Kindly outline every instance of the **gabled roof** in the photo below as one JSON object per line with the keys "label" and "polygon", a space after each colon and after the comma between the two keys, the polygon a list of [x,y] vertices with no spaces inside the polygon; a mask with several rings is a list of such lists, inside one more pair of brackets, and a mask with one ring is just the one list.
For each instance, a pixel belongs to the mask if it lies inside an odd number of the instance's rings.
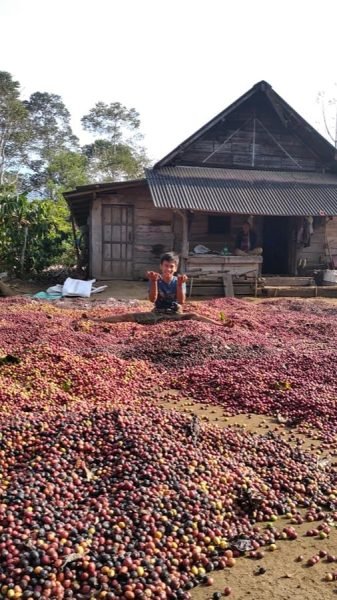
{"label": "gabled roof", "polygon": [[260,81],[238,99],[184,141],[171,152],[160,160],[154,166],[155,169],[160,167],[179,164],[179,156],[190,146],[216,125],[222,122],[246,102],[258,94],[263,93],[268,100],[275,113],[278,117],[285,127],[291,126],[296,130],[296,134],[323,160],[333,164],[335,160],[336,151],[333,145],[331,144],[272,89],[271,85],[265,81]]}

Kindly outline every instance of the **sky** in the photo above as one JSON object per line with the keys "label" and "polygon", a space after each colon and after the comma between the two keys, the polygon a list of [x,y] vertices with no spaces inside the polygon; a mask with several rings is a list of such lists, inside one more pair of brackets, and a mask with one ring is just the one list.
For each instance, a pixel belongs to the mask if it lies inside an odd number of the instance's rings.
{"label": "sky", "polygon": [[59,94],[71,112],[73,129],[83,143],[87,140],[81,129],[80,119],[97,101],[122,103],[129,107],[135,107],[140,114],[142,131],[148,155],[153,161],[159,160],[260,80],[265,80],[300,114],[323,133],[322,116],[317,100],[318,92],[325,91],[327,98],[337,95],[337,48],[337,0],[144,0],[0,0],[0,70],[7,71],[21,83],[23,98],[36,91]]}

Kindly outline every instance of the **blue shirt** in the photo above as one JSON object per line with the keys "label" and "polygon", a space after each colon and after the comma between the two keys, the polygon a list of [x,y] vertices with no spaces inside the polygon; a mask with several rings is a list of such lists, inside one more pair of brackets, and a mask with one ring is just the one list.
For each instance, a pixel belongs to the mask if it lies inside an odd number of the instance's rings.
{"label": "blue shirt", "polygon": [[[158,279],[158,296],[155,302],[155,307],[161,309],[167,309],[171,308],[173,303],[177,303],[177,292],[178,278],[175,275],[170,282],[166,282],[162,279]],[[186,285],[185,282],[182,286],[183,293],[186,293]]]}

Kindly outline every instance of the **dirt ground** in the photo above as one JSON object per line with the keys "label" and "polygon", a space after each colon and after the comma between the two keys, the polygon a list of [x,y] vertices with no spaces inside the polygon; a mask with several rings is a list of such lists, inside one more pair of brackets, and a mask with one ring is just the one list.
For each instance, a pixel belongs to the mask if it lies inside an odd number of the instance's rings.
{"label": "dirt ground", "polygon": [[[116,281],[97,281],[95,284],[96,287],[107,285],[107,288],[103,291],[97,294],[91,296],[90,301],[103,301],[111,298],[115,298],[119,300],[124,299],[128,300],[132,299],[145,300],[147,297],[147,291],[148,287],[146,282],[130,281]],[[44,282],[17,280],[6,282],[15,293],[21,295],[33,295],[41,291],[46,291],[51,284],[47,284]]]}
{"label": "dirt ground", "polygon": [[[109,299],[124,300],[147,300],[148,284],[146,281],[124,281],[118,280],[102,281],[96,280],[95,287],[106,285],[107,287],[105,290],[97,294],[91,295],[90,302],[104,301]],[[41,291],[45,291],[51,285],[44,282],[21,280],[13,280],[15,281],[6,282],[16,294],[30,296]],[[282,297],[276,298],[256,297],[242,297],[242,299],[248,302],[264,302],[269,300],[274,302],[283,299]],[[337,298],[305,298],[306,301],[315,303],[317,300],[327,302],[330,304],[337,304]],[[191,301],[198,302],[212,299],[205,296],[192,296]],[[294,301],[297,298],[291,297]]]}

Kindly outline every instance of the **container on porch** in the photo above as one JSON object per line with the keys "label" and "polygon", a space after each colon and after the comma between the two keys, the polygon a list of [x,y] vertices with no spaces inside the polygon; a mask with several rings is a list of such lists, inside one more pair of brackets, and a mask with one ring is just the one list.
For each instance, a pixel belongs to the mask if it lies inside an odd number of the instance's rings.
{"label": "container on porch", "polygon": [[325,270],[323,273],[323,285],[332,286],[330,285],[336,286],[337,284],[337,270]]}

